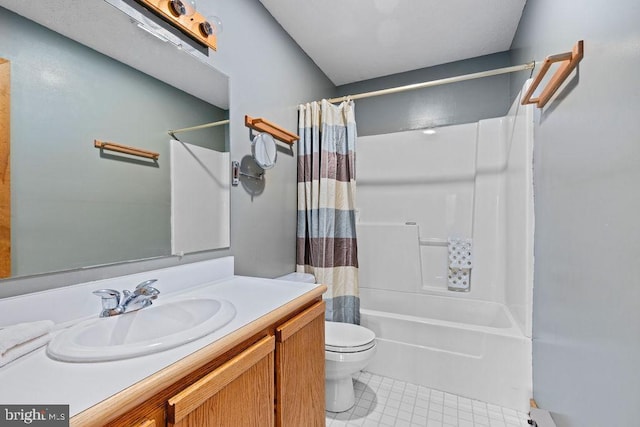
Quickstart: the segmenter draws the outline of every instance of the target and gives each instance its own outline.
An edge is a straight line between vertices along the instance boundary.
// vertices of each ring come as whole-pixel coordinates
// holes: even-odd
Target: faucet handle
[[[114,309],[119,306],[120,300],[120,292],[116,290],[110,289],[100,289],[92,292],[94,294],[102,298],[102,306],[104,310]]]
[[[158,279],[151,279],[140,283],[140,284],[137,285],[135,289],[138,290],[144,288],[151,287],[152,284],[158,281]]]
[[[157,281],[157,279],[152,279],[143,282],[136,286],[134,293],[136,295],[142,295],[148,297],[152,300],[157,298],[161,291],[150,285]]]

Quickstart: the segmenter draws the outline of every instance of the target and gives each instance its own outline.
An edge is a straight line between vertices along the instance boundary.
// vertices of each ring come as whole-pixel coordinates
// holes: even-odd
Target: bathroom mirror
[[[274,139],[269,133],[259,133],[254,138],[252,142],[252,155],[254,160],[262,169],[267,170],[273,168],[275,165],[277,157],[277,147]]]
[[[11,66],[11,237],[12,277],[25,276],[171,255],[171,214],[169,136],[166,131],[228,119],[228,78],[202,60],[141,30],[131,18],[104,0],[29,2],[18,0],[0,0],[0,29],[9,36],[0,38],[0,56],[9,59]],[[229,151],[228,125],[178,134],[182,141],[218,151]],[[160,153],[157,161],[94,149],[94,139],[109,141]],[[219,227],[230,230],[226,219]],[[154,70],[144,69],[157,62]]]

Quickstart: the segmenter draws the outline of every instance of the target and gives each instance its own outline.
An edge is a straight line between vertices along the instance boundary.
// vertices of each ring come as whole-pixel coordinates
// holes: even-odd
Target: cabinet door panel
[[[169,400],[167,410],[168,426],[192,427],[239,426],[237,427],[264,426],[272,426],[274,422],[273,404],[274,398],[274,363],[273,359],[274,337],[267,337],[213,371]]]
[[[324,323],[325,303],[321,301],[288,321],[276,329],[276,425],[284,427],[303,426],[325,426],[325,382]]]

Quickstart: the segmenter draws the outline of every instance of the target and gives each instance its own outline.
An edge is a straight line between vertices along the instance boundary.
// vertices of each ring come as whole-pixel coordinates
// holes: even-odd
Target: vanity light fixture
[[[422,131],[424,135],[425,134],[428,135],[432,135],[436,133],[436,130],[431,128],[427,129],[426,129]]]
[[[195,0],[135,0],[194,40],[217,51],[217,36],[222,30],[222,23],[219,17],[213,16],[205,17],[196,10],[195,4]]]

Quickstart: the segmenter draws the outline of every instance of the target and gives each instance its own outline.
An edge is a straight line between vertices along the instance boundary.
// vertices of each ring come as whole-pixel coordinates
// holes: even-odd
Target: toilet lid
[[[375,335],[373,331],[361,326],[347,323],[333,322],[327,321],[325,324],[325,348],[327,351],[342,352],[356,352],[368,350],[375,345]]]

